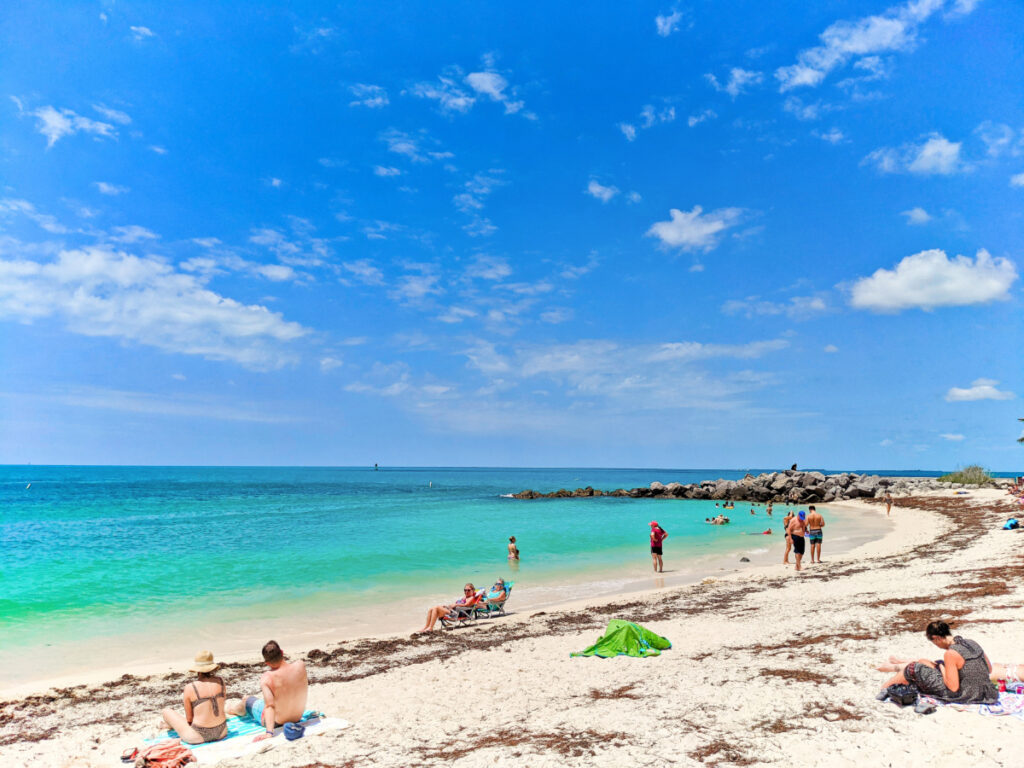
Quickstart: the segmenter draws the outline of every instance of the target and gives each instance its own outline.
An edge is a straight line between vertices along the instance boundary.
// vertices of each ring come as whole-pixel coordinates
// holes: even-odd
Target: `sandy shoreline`
[[[469,629],[425,637],[355,640],[309,652],[311,705],[354,723],[350,729],[248,758],[244,765],[468,765],[779,764],[810,756],[816,764],[856,765],[969,756],[978,765],[1017,765],[1016,721],[942,710],[927,718],[872,701],[881,676],[869,667],[892,653],[920,656],[929,652],[920,630],[929,618],[947,618],[1000,662],[1024,660],[1024,646],[1017,622],[1024,617],[1024,589],[1017,586],[1023,567],[1019,533],[996,530],[1011,511],[1003,491],[978,491],[957,499],[948,494],[904,500],[893,510],[893,531],[840,557],[829,552],[826,528],[825,563],[799,575],[779,564],[760,565],[690,585],[511,616]],[[0,704],[0,765],[111,765],[121,750],[152,730],[157,711],[178,698],[183,677],[175,674],[147,679],[129,678],[88,689],[78,677],[77,688]],[[568,653],[592,643],[610,617],[637,620],[673,641],[674,647],[657,659],[570,659]],[[258,666],[238,663],[226,670],[230,691],[254,688]],[[847,501],[842,508],[884,517],[884,506]]]
[[[748,572],[781,561],[781,521],[786,506],[782,506],[778,515],[768,518],[761,504],[759,519],[774,531],[772,536],[734,536],[720,553],[687,556],[684,544],[670,540],[667,546],[667,568],[664,574],[654,575],[641,549],[636,559],[611,571],[600,569],[567,574],[563,583],[539,585],[535,576],[523,580],[509,568],[496,567],[493,572],[518,583],[508,609],[513,616],[543,610],[560,610],[629,597],[642,597],[664,589],[696,583],[709,576],[720,577],[723,573]],[[296,655],[340,641],[404,638],[420,627],[427,606],[451,600],[451,594],[417,594],[413,588],[408,596],[390,600],[385,611],[373,613],[317,606],[315,613],[271,620],[253,619],[210,626],[198,621],[191,626],[192,646],[216,649],[218,660],[242,664],[253,661],[252,649],[260,647],[267,637],[275,637]],[[124,633],[76,641],[74,648],[57,648],[67,671],[32,676],[31,669],[48,669],[54,657],[55,649],[18,650],[20,680],[4,680],[5,671],[0,668],[0,700],[16,698],[44,691],[83,684],[93,686],[128,674],[141,678],[177,672],[194,651],[183,650],[176,639],[150,636],[129,630]],[[867,542],[883,539],[892,526],[881,516],[864,517],[861,509],[836,502],[819,506],[826,511],[830,552],[844,554]],[[132,661],[117,666],[89,666],[88,659],[123,654]],[[747,514],[748,507],[740,505],[731,515]],[[146,657],[138,658],[143,647]]]

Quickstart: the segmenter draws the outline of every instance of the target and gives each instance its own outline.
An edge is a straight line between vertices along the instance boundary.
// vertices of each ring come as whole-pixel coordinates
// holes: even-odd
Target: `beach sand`
[[[943,708],[928,717],[872,700],[885,676],[871,668],[891,654],[918,658],[938,655],[922,634],[931,619],[949,620],[956,632],[979,641],[994,661],[1024,661],[1024,641],[1018,624],[1024,613],[1022,534],[997,530],[1014,509],[1004,491],[980,490],[959,498],[947,493],[896,500],[890,532],[839,557],[830,554],[827,525],[823,553],[826,562],[798,573],[778,562],[722,572],[700,583],[510,615],[453,632],[352,640],[304,653],[311,674],[310,706],[350,721],[354,726],[222,765],[285,766],[396,766],[453,764],[463,766],[773,765],[794,762],[833,766],[949,762],[971,765],[1020,765],[1016,737],[1024,725],[1013,718],[987,718]],[[123,749],[154,733],[160,707],[178,704],[184,676],[174,673],[99,682],[103,673],[79,676],[62,689],[12,699],[0,704],[0,766],[111,766]],[[610,617],[637,621],[673,641],[673,648],[654,659],[569,658],[598,638]],[[224,670],[230,694],[255,692],[260,666],[237,661]],[[845,511],[876,518],[886,513],[879,503],[843,502]],[[774,536],[772,546],[781,560],[781,540]]]

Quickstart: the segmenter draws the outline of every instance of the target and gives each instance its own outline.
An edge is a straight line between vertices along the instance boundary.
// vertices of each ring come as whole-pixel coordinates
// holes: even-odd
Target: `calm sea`
[[[501,496],[527,488],[546,491],[591,485],[602,489],[742,476],[747,470],[380,468],[206,468],[0,466],[0,646],[6,653],[116,632],[125,627],[225,620],[360,605],[379,605],[401,594],[457,593],[463,580],[489,583],[500,575],[523,584],[550,584],[588,572],[606,575],[625,565],[648,568],[648,522],[656,518],[670,533],[665,558],[711,554],[763,542],[743,534],[760,532],[768,522],[738,504],[732,527],[710,527],[702,521],[714,512],[714,502],[599,499],[518,501]],[[516,535],[523,558],[517,573],[510,572],[505,557],[509,535]]]

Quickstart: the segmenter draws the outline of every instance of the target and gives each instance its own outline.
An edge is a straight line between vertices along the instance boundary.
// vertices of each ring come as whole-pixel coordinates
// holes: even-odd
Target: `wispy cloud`
[[[101,194],[109,196],[117,196],[131,191],[128,187],[114,184],[102,181],[98,181],[93,184]]]
[[[730,71],[729,76],[725,82],[721,83],[715,75],[710,73],[705,75],[705,79],[717,90],[727,93],[734,99],[749,88],[762,82],[764,77],[762,72],[742,69],[734,66]]]
[[[52,106],[45,106],[26,113],[37,118],[37,131],[47,139],[47,148],[51,148],[62,138],[79,133],[87,133],[99,138],[117,138],[117,131],[113,125],[81,116],[69,109],[64,108],[58,109]]]
[[[669,221],[657,222],[650,227],[645,235],[655,237],[665,246],[688,251],[704,250],[709,251],[716,247],[723,232],[739,223],[744,213],[742,208],[724,208],[704,213],[702,206],[695,206],[690,212],[671,208]]]
[[[595,179],[591,178],[585,190],[585,193],[599,200],[603,203],[607,203],[613,199],[619,192],[618,188],[611,185],[607,186],[603,185]]]
[[[122,111],[110,108],[101,104],[94,104],[93,109],[109,121],[123,125],[129,125],[132,121],[131,117],[126,113]]]
[[[655,18],[656,29],[658,36],[667,37],[679,29],[679,25],[683,18],[683,13],[677,9],[673,9],[671,13],[667,15],[657,15]]]
[[[143,41],[155,37],[156,35],[151,29],[145,26],[131,26],[130,30],[134,39],[137,41]]]
[[[899,214],[907,218],[907,224],[912,225],[922,225],[927,223],[934,218],[924,209],[920,207],[915,207],[904,211]]]
[[[389,99],[386,89],[382,86],[371,84],[358,83],[351,86],[349,89],[353,96],[353,100],[349,102],[349,106],[362,106],[372,108],[381,108],[389,104]]]
[[[961,156],[962,143],[949,141],[939,133],[931,133],[919,143],[906,144],[898,148],[885,147],[874,150],[863,159],[862,164],[874,166],[880,173],[899,173],[904,172],[919,175],[950,175],[969,171],[973,168]]]

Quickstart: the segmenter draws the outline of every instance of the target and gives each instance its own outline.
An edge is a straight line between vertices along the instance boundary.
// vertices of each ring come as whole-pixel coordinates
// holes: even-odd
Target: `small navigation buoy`
[[[432,488],[432,482],[431,480],[428,484],[428,487]]]

